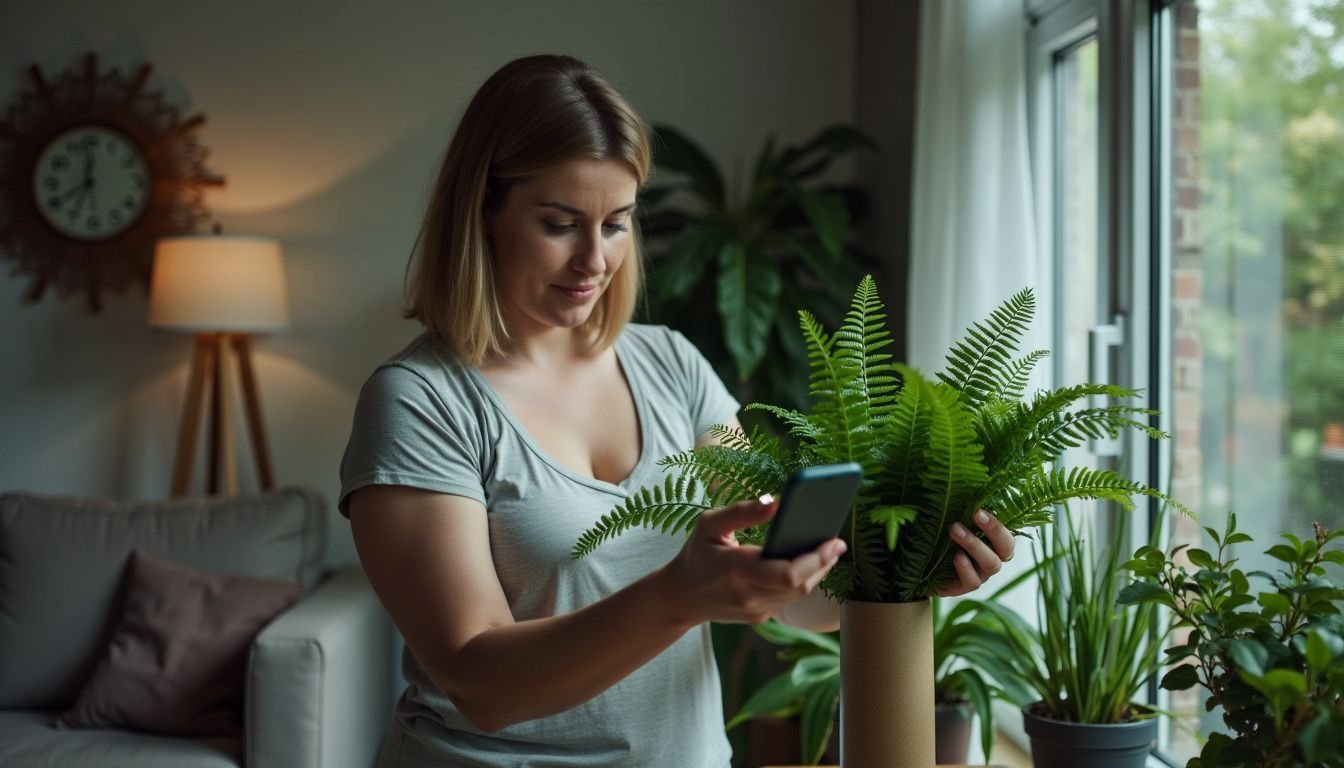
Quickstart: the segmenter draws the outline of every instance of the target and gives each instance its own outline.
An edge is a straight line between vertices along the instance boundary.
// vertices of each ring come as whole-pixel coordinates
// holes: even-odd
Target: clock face
[[[130,228],[147,208],[150,198],[148,166],[143,155],[133,142],[120,132],[102,126],[81,126],[62,133],[46,146],[38,157],[33,176],[33,193],[38,209],[46,222],[63,235],[80,240],[93,241],[112,238]]]

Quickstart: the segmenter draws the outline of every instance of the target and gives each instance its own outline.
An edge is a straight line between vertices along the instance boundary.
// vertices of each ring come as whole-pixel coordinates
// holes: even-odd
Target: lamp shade
[[[273,238],[214,235],[167,237],[156,244],[150,291],[149,325],[196,332],[254,332],[279,330],[289,326],[289,316],[280,246]]]

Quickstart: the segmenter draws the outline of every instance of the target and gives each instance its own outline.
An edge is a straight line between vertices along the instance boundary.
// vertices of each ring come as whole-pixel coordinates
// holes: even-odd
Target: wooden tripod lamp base
[[[253,370],[249,336],[244,333],[199,333],[196,337],[189,375],[188,387],[178,439],[171,493],[180,497],[188,492],[199,435],[205,391],[209,390],[209,421],[207,494],[237,495],[239,486],[236,455],[231,416],[234,383],[231,375],[235,362],[259,484],[263,491],[274,488],[273,472]]]
[[[249,334],[276,331],[289,326],[289,316],[279,243],[269,238],[219,235],[185,235],[161,239],[156,243],[150,290],[148,325],[196,334],[172,480],[172,494],[177,497],[188,493],[204,404],[208,389],[209,423],[207,493],[234,495],[239,491],[231,406],[236,383],[241,392],[260,488],[268,491],[275,485],[252,365]]]

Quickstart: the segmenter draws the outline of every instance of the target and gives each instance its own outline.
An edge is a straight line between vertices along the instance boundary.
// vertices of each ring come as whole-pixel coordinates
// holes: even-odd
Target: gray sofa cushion
[[[56,730],[49,725],[57,713],[52,711],[26,710],[22,711],[0,711],[0,766],[7,768],[151,768],[237,768],[243,764],[243,738],[193,738],[161,736],[125,730]]]
[[[67,708],[102,655],[120,609],[121,577],[132,548],[202,571],[315,584],[323,565],[325,541],[325,510],[320,495],[303,489],[284,489],[263,495],[228,498],[113,502],[12,493],[0,495],[0,708]]]

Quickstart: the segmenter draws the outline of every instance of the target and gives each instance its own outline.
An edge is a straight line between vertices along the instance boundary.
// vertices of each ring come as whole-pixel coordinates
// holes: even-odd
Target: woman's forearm
[[[484,731],[494,731],[512,724],[561,712],[593,698],[658,655],[698,623],[681,606],[663,568],[606,598],[573,613],[499,626],[479,633],[448,659],[435,681],[465,716]]]

